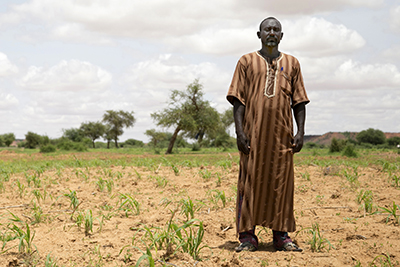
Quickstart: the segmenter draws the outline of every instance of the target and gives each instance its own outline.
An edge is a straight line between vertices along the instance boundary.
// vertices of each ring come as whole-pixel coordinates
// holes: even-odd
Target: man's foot
[[[279,247],[275,246],[275,248],[279,251],[289,251],[300,252],[304,251],[295,244],[296,243],[290,242],[286,242],[288,243],[284,243],[282,247]]]
[[[289,237],[287,232],[274,231],[273,234],[273,244],[276,250],[281,251],[289,251],[302,252],[302,249],[300,248],[294,243],[293,242],[290,237]]]
[[[257,249],[252,243],[248,242],[244,242],[242,243],[237,247],[235,249],[236,252],[247,251],[256,251]]]

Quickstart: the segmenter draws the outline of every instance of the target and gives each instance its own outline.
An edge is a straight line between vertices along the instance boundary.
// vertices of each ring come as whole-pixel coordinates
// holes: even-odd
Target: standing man
[[[259,225],[273,229],[273,243],[276,250],[293,251],[303,251],[297,245],[293,243],[287,232],[295,232],[295,223],[293,207],[294,183],[293,153],[299,152],[303,145],[305,117],[305,106],[309,101],[305,89],[299,63],[295,57],[282,53],[278,50],[278,46],[283,36],[281,24],[276,18],[269,17],[262,21],[257,35],[261,42],[261,50],[242,56],[239,60],[226,98],[234,107],[234,116],[237,138],[237,145],[240,152],[240,167],[237,190],[236,218],[240,244],[236,249],[237,253],[243,250],[255,251],[258,247],[258,239],[255,233],[255,226]],[[297,134],[293,136],[293,129],[292,108],[297,126]]]

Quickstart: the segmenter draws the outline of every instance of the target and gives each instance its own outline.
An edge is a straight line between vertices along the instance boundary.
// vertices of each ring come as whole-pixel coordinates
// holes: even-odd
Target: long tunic
[[[295,232],[295,222],[293,209],[294,179],[292,144],[294,139],[293,130],[292,107],[300,103],[309,103],[305,89],[299,63],[295,57],[283,53],[270,64],[256,51],[242,56],[237,64],[227,96],[227,100],[233,104],[234,98],[238,99],[245,107],[243,123],[244,132],[250,141],[250,154],[246,155],[240,152],[240,167],[237,190],[236,218],[238,218],[237,227],[238,232],[250,231],[256,225],[261,225],[277,231]],[[239,201],[241,205],[239,215]]]

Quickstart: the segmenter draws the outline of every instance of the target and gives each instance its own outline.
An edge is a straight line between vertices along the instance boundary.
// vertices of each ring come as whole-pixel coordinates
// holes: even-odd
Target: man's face
[[[257,33],[259,38],[260,38],[263,45],[274,47],[274,46],[278,46],[283,35],[281,31],[281,26],[279,22],[277,20],[273,19],[268,19],[261,24],[260,31]]]

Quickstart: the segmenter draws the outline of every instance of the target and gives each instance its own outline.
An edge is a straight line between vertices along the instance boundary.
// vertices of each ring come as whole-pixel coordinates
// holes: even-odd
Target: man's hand
[[[298,132],[295,136],[294,138],[293,147],[292,149],[293,153],[301,152],[299,151],[301,150],[303,146],[303,142],[304,134]]]
[[[237,146],[239,150],[240,151],[245,154],[248,155],[250,152],[250,143],[248,139],[244,133],[239,133],[241,134],[237,134]]]

